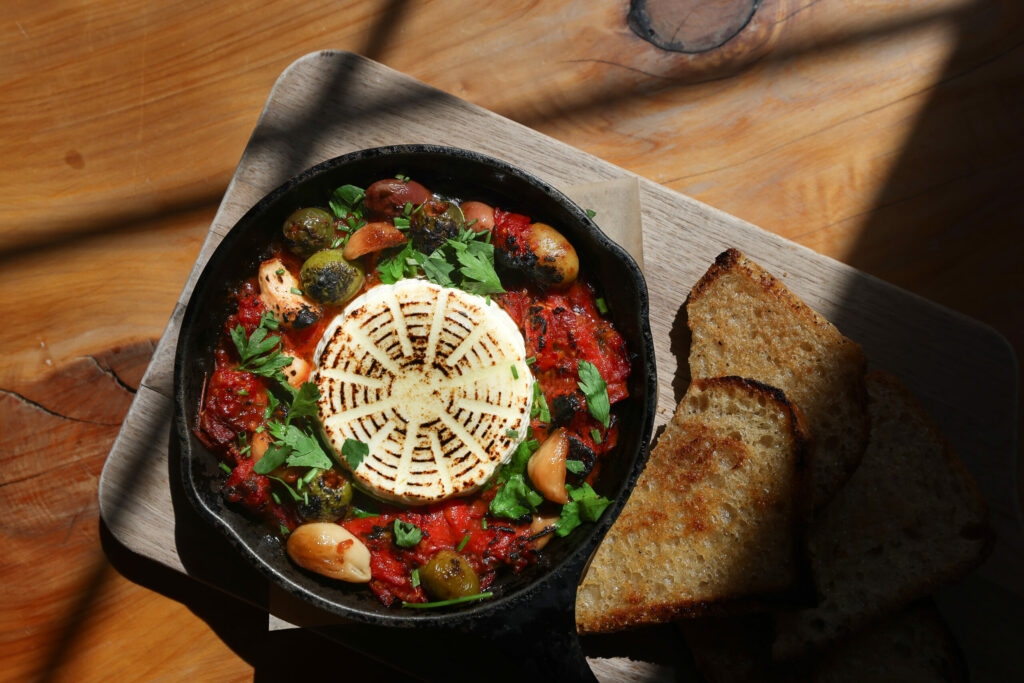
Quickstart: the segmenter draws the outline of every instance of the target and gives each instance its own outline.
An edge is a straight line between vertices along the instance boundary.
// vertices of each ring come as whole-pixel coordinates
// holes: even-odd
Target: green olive
[[[318,251],[329,247],[335,237],[335,233],[332,216],[326,211],[318,208],[302,208],[293,212],[285,221],[283,227],[283,234],[288,248],[294,253],[303,257],[308,257]]]
[[[447,600],[475,594],[480,592],[479,579],[475,571],[465,558],[453,550],[439,550],[419,571],[420,582],[428,596],[435,600]]]
[[[414,212],[410,219],[410,235],[414,245],[419,251],[429,254],[444,244],[449,239],[457,238],[460,229],[466,228],[466,220],[459,206],[451,202],[434,200],[427,202]]]
[[[303,499],[297,506],[299,512],[306,522],[332,522],[341,519],[345,514],[352,499],[353,492],[351,482],[334,470],[325,470],[310,483]]]
[[[355,295],[362,287],[365,277],[364,266],[358,261],[345,260],[342,249],[327,249],[315,253],[306,260],[300,271],[300,279],[303,292],[319,302],[330,305],[340,305]]]

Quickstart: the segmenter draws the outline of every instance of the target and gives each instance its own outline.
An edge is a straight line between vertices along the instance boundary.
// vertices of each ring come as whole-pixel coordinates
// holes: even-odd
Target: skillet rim
[[[291,595],[333,614],[372,624],[399,627],[442,626],[469,622],[528,607],[532,600],[559,583],[571,582],[573,596],[586,562],[621,511],[648,457],[657,396],[655,358],[649,320],[649,302],[645,279],[630,254],[604,234],[577,204],[546,182],[508,162],[473,151],[438,145],[395,145],[360,150],[326,160],[290,178],[263,197],[232,226],[210,256],[189,297],[175,351],[174,372],[174,429],[177,437],[180,480],[190,503],[203,519],[214,526],[243,557],[261,573]],[[224,279],[218,277],[225,256],[237,242],[258,228],[260,216],[273,208],[278,200],[305,184],[352,164],[384,158],[400,158],[404,155],[457,159],[461,163],[482,164],[492,172],[512,176],[519,182],[526,183],[571,216],[573,227],[569,232],[584,235],[589,250],[606,253],[624,273],[636,292],[635,309],[613,315],[618,325],[628,315],[635,319],[638,338],[628,343],[635,362],[633,372],[641,368],[646,376],[633,384],[643,395],[631,394],[631,400],[643,402],[637,409],[642,419],[634,452],[628,454],[633,460],[616,489],[616,495],[598,522],[580,529],[587,532],[577,539],[561,539],[574,544],[559,561],[520,587],[494,597],[443,611],[404,611],[391,608],[386,611],[372,611],[328,599],[286,577],[226,519],[203,500],[193,478],[194,444],[198,444],[188,423],[188,398],[185,377],[187,356],[197,352],[185,347],[193,340],[201,300],[210,298]]]

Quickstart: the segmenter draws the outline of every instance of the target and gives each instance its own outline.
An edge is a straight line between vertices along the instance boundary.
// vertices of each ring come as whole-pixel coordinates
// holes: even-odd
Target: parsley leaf
[[[254,466],[254,471],[260,474],[266,474],[283,465],[294,467],[309,467],[326,470],[332,467],[333,463],[316,438],[294,425],[287,425],[272,420],[268,425],[268,431],[274,439],[263,456]]]
[[[369,452],[369,445],[360,441],[354,439],[346,438],[342,448],[342,454],[352,471],[355,472]]]
[[[567,471],[573,474],[579,475],[585,470],[585,466],[582,461],[576,460],[566,460],[565,464]]]
[[[297,417],[307,416],[308,417],[318,417],[318,411],[317,402],[320,397],[320,392],[315,384],[307,381],[300,386],[297,393],[293,399],[287,418],[288,422]]]
[[[520,443],[517,447],[510,461],[500,469],[497,479],[499,483],[505,483],[514,475],[518,475],[523,476],[526,472],[528,462],[533,453],[539,448],[539,442],[535,439],[531,439]]]
[[[586,398],[590,414],[607,428],[609,424],[610,412],[610,404],[606,384],[596,366],[586,361],[580,361],[578,365],[579,386]]]
[[[394,522],[394,543],[400,547],[409,548],[416,546],[422,538],[423,534],[421,530],[414,524],[396,519]]]
[[[408,259],[413,258],[417,252],[413,249],[411,240],[406,242],[405,247],[390,257],[379,262],[377,268],[382,283],[387,284],[393,284],[406,277],[415,275],[415,268],[409,265]]]
[[[556,534],[561,537],[566,536],[583,523],[596,521],[611,502],[608,498],[598,495],[588,484],[584,483],[578,487],[566,486],[570,501],[563,506],[560,518],[556,524]]]
[[[494,245],[469,238],[466,242],[452,240],[448,240],[448,244],[454,249],[456,258],[460,265],[459,271],[463,276],[461,288],[473,294],[482,295],[493,293],[500,293],[505,291],[495,270],[494,261]]]
[[[489,512],[495,516],[516,519],[520,518],[535,510],[543,500],[542,496],[526,484],[523,474],[513,474],[497,492],[489,507]]]
[[[268,335],[268,317],[264,315],[259,326],[247,337],[243,326],[240,324],[230,331],[230,336],[239,355],[240,363],[234,370],[247,372],[266,377],[274,377],[280,373],[281,369],[291,364],[293,358],[282,354],[279,348],[281,340],[280,336],[274,335]]]
[[[258,474],[268,474],[284,464],[291,449],[282,443],[274,442],[269,445],[262,458],[254,464],[253,470]]]
[[[413,256],[419,263],[422,268],[427,279],[443,287],[454,287],[455,284],[450,275],[456,267],[447,261],[442,251],[439,249],[431,253],[429,256],[417,251]]]
[[[366,194],[363,189],[353,185],[344,185],[334,190],[329,201],[329,206],[337,218],[343,219],[347,218],[350,214],[358,218],[362,218],[363,213],[361,203]]]

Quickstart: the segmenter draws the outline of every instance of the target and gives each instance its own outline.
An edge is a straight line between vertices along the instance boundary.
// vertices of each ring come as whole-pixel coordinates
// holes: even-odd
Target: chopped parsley
[[[377,270],[383,283],[392,284],[404,278],[422,276],[439,286],[459,288],[474,294],[485,296],[504,291],[495,269],[493,245],[489,243],[489,233],[477,233],[463,228],[455,239],[451,239],[428,255],[414,248],[411,239],[404,247],[378,263]],[[403,229],[408,226],[408,218],[395,219],[396,227]]]
[[[566,486],[570,501],[563,506],[560,518],[555,526],[556,534],[561,537],[565,537],[584,522],[595,522],[611,502],[608,498],[598,495],[586,482],[578,487]]]
[[[578,365],[579,387],[586,397],[589,413],[606,428],[609,426],[610,412],[610,404],[606,384],[595,365],[581,360]]]
[[[455,549],[457,552],[461,552],[465,548],[470,538],[468,531],[463,537],[460,542]]]
[[[357,218],[362,218],[363,214],[362,202],[366,194],[363,189],[353,185],[344,185],[335,189],[329,201],[329,206],[337,218],[341,219],[345,219],[351,215]]]
[[[607,314],[609,310],[607,304],[603,298],[597,298],[595,302],[597,308],[599,312],[603,315]]]
[[[594,428],[590,432],[592,439],[596,445],[600,445],[603,441],[600,433],[598,429]]]
[[[393,525],[394,533],[394,543],[400,547],[409,548],[416,546],[422,538],[423,534],[419,527],[414,524],[400,520],[395,520]]]
[[[342,454],[352,471],[355,472],[369,452],[369,445],[363,442],[347,437],[342,447]]]
[[[283,355],[279,347],[281,340],[280,336],[268,334],[267,319],[265,315],[260,324],[250,335],[246,336],[244,327],[240,324],[230,331],[230,335],[238,353],[240,362],[234,370],[250,372],[260,376],[273,378],[280,374],[282,369],[292,363],[292,357]]]
[[[230,474],[232,470],[231,469],[226,463],[220,461],[219,465],[220,469],[229,474]]]
[[[543,500],[542,496],[527,484],[523,474],[513,474],[497,492],[490,504],[489,509],[490,513],[496,516],[511,519],[518,519],[536,510]]]
[[[586,469],[582,461],[576,460],[566,460],[565,464],[566,466],[566,470],[573,474],[579,475]]]
[[[545,396],[540,386],[539,382],[535,382],[533,386],[533,399],[531,409],[531,418],[536,418],[543,422],[547,423],[551,421],[551,417]]]

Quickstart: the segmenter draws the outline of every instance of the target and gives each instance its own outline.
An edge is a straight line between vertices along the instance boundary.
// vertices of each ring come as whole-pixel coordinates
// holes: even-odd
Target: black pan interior
[[[181,446],[180,468],[187,497],[203,517],[223,532],[235,547],[263,573],[293,595],[342,616],[384,625],[407,626],[450,621],[453,616],[472,617],[525,601],[538,585],[550,580],[565,580],[566,571],[580,568],[620,510],[646,458],[656,400],[654,356],[647,316],[647,291],[641,272],[628,254],[602,234],[582,210],[545,183],[501,161],[472,152],[432,146],[402,146],[366,150],[329,160],[297,176],[264,198],[237,223],[214,252],[197,283],[184,316],[175,363],[176,430]],[[364,587],[326,580],[297,568],[286,558],[282,543],[249,518],[224,504],[219,491],[223,476],[216,459],[192,434],[206,376],[213,368],[213,351],[229,309],[227,301],[232,286],[254,273],[287,215],[300,206],[325,206],[332,189],[348,183],[364,187],[376,179],[406,174],[438,194],[481,200],[550,224],[565,234],[579,253],[583,276],[593,282],[607,302],[616,325],[625,338],[633,357],[630,398],[615,407],[621,423],[619,446],[605,466],[598,490],[615,500],[597,524],[583,526],[567,538],[548,544],[541,561],[517,575],[505,575],[495,583],[496,598],[439,613],[386,608]]]

